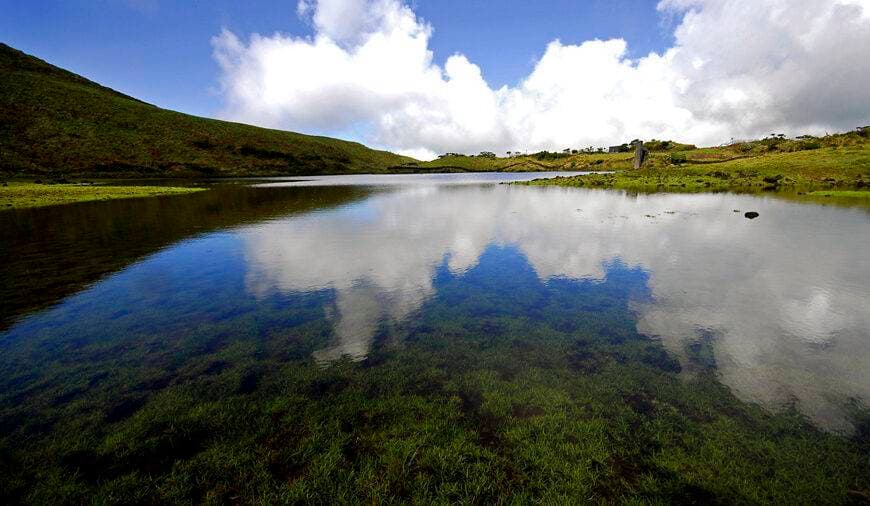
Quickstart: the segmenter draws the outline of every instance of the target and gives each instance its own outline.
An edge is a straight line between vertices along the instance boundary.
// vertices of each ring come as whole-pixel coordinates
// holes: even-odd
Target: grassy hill
[[[752,141],[739,142],[726,146],[702,148],[670,141],[651,141],[644,143],[651,151],[649,160],[641,171],[631,171],[634,152],[612,153],[583,152],[567,153],[543,152],[506,158],[452,154],[427,162],[406,162],[402,167],[424,172],[537,171],[619,171],[623,177],[642,177],[658,174],[667,174],[692,176],[712,172],[765,176],[781,174],[803,181],[823,181],[833,179],[845,185],[870,178],[870,127],[863,127],[850,132],[834,134],[822,137],[804,137],[796,139],[774,137]]]
[[[197,117],[159,108],[100,85],[0,43],[0,176],[39,175],[92,177],[161,177],[298,175],[385,172],[388,167],[414,161],[409,158],[382,151],[373,150],[356,143]]]
[[[805,137],[798,139],[771,138],[737,143],[722,147],[693,149],[685,151],[652,152],[648,163],[640,170],[632,170],[632,154],[611,154],[579,155],[563,161],[563,167],[580,170],[613,171],[608,174],[597,174],[535,181],[529,184],[614,188],[633,190],[657,190],[680,191],[796,188],[812,189],[846,188],[863,189],[870,188],[870,128],[864,127],[851,132],[835,134],[816,138]]]
[[[725,146],[702,148],[670,141],[650,141],[644,144],[651,150],[649,161],[639,170],[632,170],[633,152],[611,153],[585,152],[564,153],[542,152],[505,158],[452,154],[427,162],[407,162],[394,170],[404,169],[422,172],[541,171],[590,171],[611,173],[538,180],[528,184],[596,187],[641,190],[696,191],[700,190],[800,188],[809,189],[851,188],[861,189],[870,188],[870,127],[862,127],[852,131],[818,137],[804,136],[794,139],[776,136],[758,140],[738,142]]]

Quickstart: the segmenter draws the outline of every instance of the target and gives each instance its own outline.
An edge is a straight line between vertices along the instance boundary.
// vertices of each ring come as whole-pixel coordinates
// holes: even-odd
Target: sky
[[[0,0],[0,41],[155,105],[193,114],[315,134],[336,136],[426,159],[449,150],[463,152],[553,149],[609,145],[635,138],[667,138],[709,145],[776,132],[792,135],[847,130],[870,122],[870,0],[541,0],[537,1],[431,0],[265,0],[251,3],[226,0],[100,0],[26,1]]]

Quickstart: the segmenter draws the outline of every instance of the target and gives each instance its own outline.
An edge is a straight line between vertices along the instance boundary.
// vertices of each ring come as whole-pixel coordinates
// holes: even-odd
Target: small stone
[[[756,218],[760,215],[759,214],[758,212],[750,211],[752,212],[747,212],[743,215],[747,218],[751,220]]]

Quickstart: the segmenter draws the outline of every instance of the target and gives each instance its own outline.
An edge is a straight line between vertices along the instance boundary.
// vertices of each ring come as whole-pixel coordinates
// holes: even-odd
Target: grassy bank
[[[870,191],[859,191],[837,190],[833,190],[829,191],[813,191],[807,195],[824,197],[847,198],[855,198],[870,199]]]
[[[204,188],[186,187],[151,186],[112,186],[69,184],[40,184],[29,182],[9,182],[0,187],[0,210],[6,210],[20,208],[40,207],[90,201],[150,197],[164,195],[172,195],[187,194],[204,190]]]
[[[600,155],[582,165],[575,165],[575,169],[609,171],[613,173],[566,177],[532,181],[527,184],[622,189],[640,191],[707,191],[777,189],[787,188],[815,190],[847,189],[858,190],[870,187],[870,145],[865,132],[851,132],[818,139],[815,144],[781,144],[774,148],[766,147],[765,140],[717,148],[707,148],[675,153],[653,153],[648,163],[640,170],[631,169],[631,156],[624,154]]]

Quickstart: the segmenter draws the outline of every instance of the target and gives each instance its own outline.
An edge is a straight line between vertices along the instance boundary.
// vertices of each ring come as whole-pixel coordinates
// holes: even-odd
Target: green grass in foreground
[[[163,195],[170,195],[187,194],[204,190],[204,188],[186,187],[142,186],[103,186],[68,184],[54,184],[50,185],[20,182],[10,182],[0,187],[0,210],[6,210],[20,208],[39,207],[89,201],[133,198],[148,197]]]

